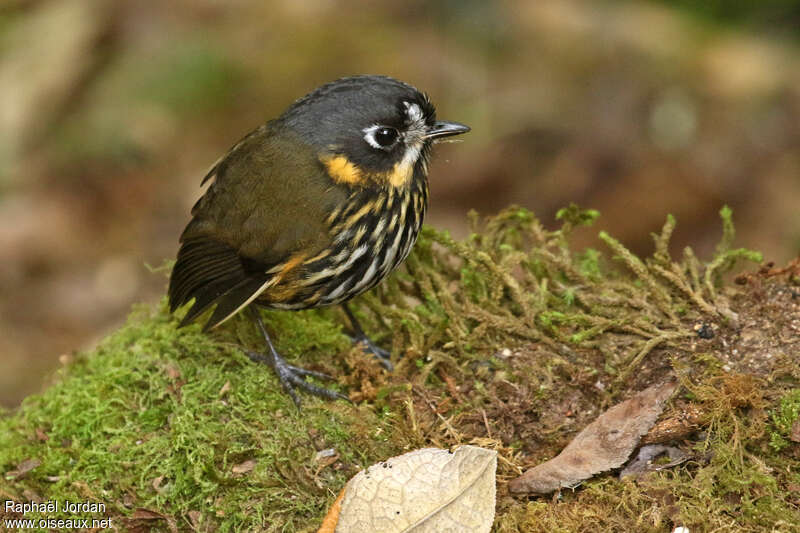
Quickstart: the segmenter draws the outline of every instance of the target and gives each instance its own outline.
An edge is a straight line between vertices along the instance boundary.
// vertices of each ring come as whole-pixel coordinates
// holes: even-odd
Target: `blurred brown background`
[[[432,170],[430,223],[462,237],[469,208],[487,215],[513,202],[531,208],[549,225],[556,210],[572,202],[603,212],[598,229],[607,229],[639,252],[651,251],[649,232],[659,229],[668,212],[677,216],[676,251],[689,244],[708,255],[721,233],[717,212],[725,202],[735,209],[739,245],[762,250],[767,259],[782,263],[800,251],[800,5],[795,1],[595,1],[545,0],[493,3],[474,0],[379,2],[200,0],[7,0],[0,9],[0,405],[12,406],[39,388],[62,354],[88,347],[121,322],[134,302],[154,302],[165,293],[166,276],[149,270],[172,258],[205,169],[240,137],[319,84],[348,74],[381,73],[399,78],[430,92],[441,117],[470,124],[474,130],[459,144],[439,145]]]

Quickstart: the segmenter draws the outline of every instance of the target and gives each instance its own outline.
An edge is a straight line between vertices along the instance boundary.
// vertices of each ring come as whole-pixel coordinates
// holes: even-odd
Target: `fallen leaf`
[[[16,469],[6,472],[5,477],[9,480],[17,480],[22,478],[29,472],[42,464],[40,460],[31,458],[23,461],[17,465]]]
[[[165,518],[163,514],[148,509],[142,508],[137,508],[132,515],[131,518],[137,520],[156,520]]]
[[[26,500],[30,502],[42,502],[45,500],[38,493],[31,489],[23,489],[23,495]]]
[[[317,533],[335,533],[336,526],[338,521],[341,510],[341,505],[346,489],[342,489],[326,515]]]
[[[223,384],[223,385],[219,391],[218,394],[219,398],[224,396],[229,392],[231,388],[231,384],[229,380]]]
[[[179,368],[174,365],[170,364],[166,366],[166,373],[169,378],[174,381],[181,377],[181,373]]]
[[[621,466],[625,462],[639,442],[641,436],[647,433],[663,410],[664,405],[676,388],[676,383],[672,381],[664,384],[652,386],[609,409],[580,432],[557,457],[530,469],[521,476],[511,481],[508,486],[510,492],[518,494],[531,493],[548,493],[563,487],[572,487],[595,474]]]
[[[430,533],[446,531],[471,532],[489,532],[493,523],[495,510],[495,477],[497,455],[495,451],[472,446],[461,446],[453,452],[434,448],[417,450],[371,466],[355,475],[346,485],[341,500],[341,507],[334,530],[330,525],[337,503],[332,509],[319,533],[367,531],[374,533]]]
[[[627,477],[638,477],[645,473],[658,471],[674,467],[685,462],[689,459],[689,455],[677,448],[669,446],[657,445],[648,445],[642,447],[635,458],[631,459],[619,475],[620,479]],[[667,463],[655,463],[652,461],[665,454],[671,460]]]
[[[201,512],[194,510],[187,513],[187,514],[193,529],[196,531],[200,528],[202,517]]]
[[[122,501],[123,506],[129,508],[133,507],[133,506],[135,502],[135,496],[129,492],[127,492],[123,494]]]
[[[162,484],[165,478],[166,477],[162,475],[157,477],[151,482],[151,485],[155,491],[160,493],[163,489]]]
[[[790,433],[790,440],[794,442],[800,442],[800,418],[799,418],[793,422]]]
[[[45,433],[45,431],[40,428],[36,427],[35,431],[37,439],[41,442],[46,442],[49,440],[49,436]]]
[[[250,459],[243,462],[232,467],[232,472],[235,474],[242,474],[251,472],[254,468],[256,464],[255,460]]]
[[[158,512],[156,511],[144,508],[137,508],[131,516],[129,521],[141,521],[162,520],[166,521],[168,527],[171,532],[177,533],[178,531],[176,520],[172,517]]]
[[[179,400],[181,399],[182,387],[186,384],[185,380],[181,379],[182,374],[179,368],[172,364],[168,364],[165,369],[165,372],[170,381],[167,385],[167,391]]]

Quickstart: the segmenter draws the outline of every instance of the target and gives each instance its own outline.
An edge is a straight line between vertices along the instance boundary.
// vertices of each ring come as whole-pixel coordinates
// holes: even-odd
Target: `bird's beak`
[[[470,127],[460,123],[444,121],[437,121],[426,133],[423,138],[426,140],[430,140],[439,139],[451,136],[462,134],[470,131]]]

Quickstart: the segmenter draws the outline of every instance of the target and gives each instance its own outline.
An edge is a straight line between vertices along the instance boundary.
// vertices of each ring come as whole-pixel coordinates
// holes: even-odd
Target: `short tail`
[[[265,287],[269,278],[264,274],[246,272],[241,259],[234,249],[229,246],[207,238],[193,238],[183,241],[171,275],[168,292],[170,310],[174,311],[194,299],[194,303],[185,316],[179,327],[189,324],[210,307],[217,303],[217,308],[203,328],[207,330],[227,320],[258,295]]]

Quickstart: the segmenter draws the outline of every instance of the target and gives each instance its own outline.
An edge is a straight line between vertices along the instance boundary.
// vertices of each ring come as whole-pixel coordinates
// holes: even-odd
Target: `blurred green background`
[[[199,183],[207,168],[240,137],[319,84],[345,75],[368,73],[392,75],[429,92],[442,117],[470,124],[474,130],[459,143],[439,145],[431,172],[431,207],[428,222],[463,237],[469,208],[488,215],[511,203],[526,205],[550,225],[556,210],[572,202],[602,211],[601,223],[584,235],[587,245],[599,229],[606,229],[640,253],[651,251],[650,232],[660,228],[668,212],[678,216],[675,251],[690,243],[702,253],[710,252],[720,233],[717,211],[726,203],[734,207],[739,245],[762,250],[769,261],[785,262],[800,251],[800,3],[794,1],[497,1],[460,0],[383,2],[200,0],[6,0],[0,9],[0,403],[13,407],[25,395],[42,388],[45,376],[74,350],[90,346],[123,320],[134,301],[154,302],[165,292],[166,275],[148,270],[175,256],[178,236],[200,191]]]

